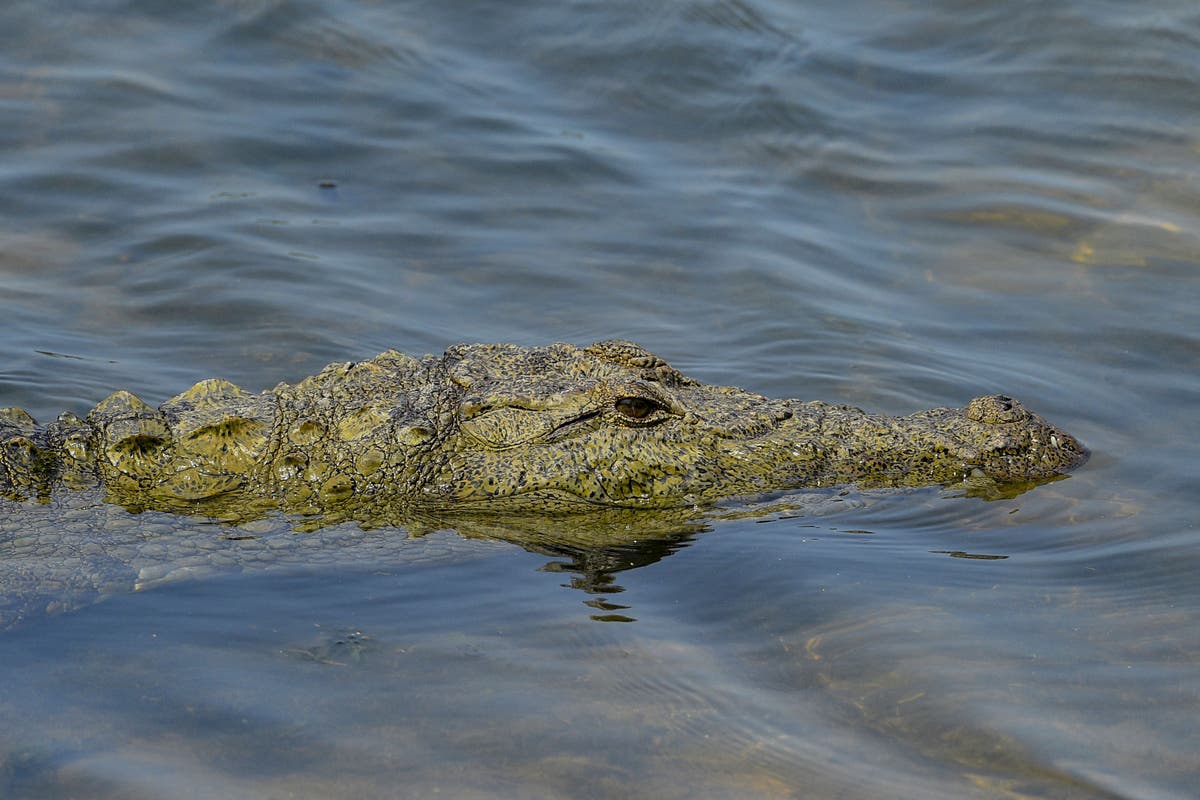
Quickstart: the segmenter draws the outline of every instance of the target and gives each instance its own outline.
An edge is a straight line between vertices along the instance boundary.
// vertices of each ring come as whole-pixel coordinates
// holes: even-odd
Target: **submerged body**
[[[508,345],[457,345],[442,355],[416,359],[391,350],[364,362],[332,364],[316,376],[254,395],[222,380],[205,380],[155,409],[127,392],[116,392],[81,419],[69,414],[41,426],[20,409],[0,409],[0,494],[12,500],[43,499],[61,488],[102,486],[106,499],[132,509],[191,511],[238,518],[273,509],[310,515],[379,507],[452,508],[484,503],[536,512],[598,505],[667,508],[710,503],[728,496],[848,483],[870,486],[948,485],[974,477],[1000,485],[1047,481],[1083,463],[1088,453],[1078,441],[1009,397],[977,397],[964,408],[940,408],[903,417],[877,416],[849,406],[767,398],[735,388],[705,385],[686,377],[655,355],[627,341],[603,341],[582,349],[563,343],[535,349]]]

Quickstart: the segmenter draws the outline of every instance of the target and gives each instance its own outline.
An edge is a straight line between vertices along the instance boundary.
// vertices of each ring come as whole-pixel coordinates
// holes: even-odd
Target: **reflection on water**
[[[1059,498],[1029,508],[951,498],[929,491],[794,497],[784,508],[737,509],[684,523],[648,520],[625,541],[588,544],[578,525],[558,543],[545,524],[492,522],[464,536],[435,531],[409,539],[397,530],[331,530],[329,539],[254,526],[250,532],[192,524],[185,537],[222,542],[225,566],[201,573],[173,570],[151,586],[64,614],[26,618],[3,639],[7,687],[0,714],[40,722],[0,735],[7,753],[0,776],[15,797],[164,795],[186,785],[204,787],[198,795],[388,796],[399,773],[413,797],[445,790],[483,796],[511,792],[570,796],[585,783],[593,796],[787,796],[806,785],[823,796],[878,797],[897,781],[928,797],[1016,796],[1101,797],[1139,786],[1129,775],[1181,786],[1198,765],[1187,738],[1195,640],[1165,603],[1141,613],[1072,581],[1054,583],[1060,561],[1020,547],[1043,528],[1010,521],[1028,512],[1045,521]],[[1129,715],[1142,703],[1125,670],[1147,661],[1169,681],[1153,720]],[[143,555],[134,564],[175,547],[157,514],[131,516]],[[1012,541],[1010,556],[945,559],[936,544],[975,538],[989,550]],[[233,556],[247,545],[265,545],[270,557]],[[1129,741],[1157,754],[1153,765],[1136,759]],[[928,529],[904,528],[898,520],[929,519]],[[488,542],[498,537],[524,541],[524,549]]]
[[[295,792],[308,796],[388,796],[386,776],[402,770],[410,793],[531,791],[567,795],[582,781],[597,795],[787,796],[799,785],[852,797],[876,797],[898,779],[925,796],[1106,796],[1137,774],[1177,783],[1198,766],[1187,744],[1194,635],[1178,640],[1180,616],[1166,606],[1140,613],[1073,580],[1054,582],[1062,562],[1020,543],[1041,538],[1062,498],[982,503],[929,490],[859,494],[845,490],[735,507],[696,519],[652,512],[604,512],[591,519],[490,518],[430,521],[425,534],[342,525],[296,534],[281,517],[236,528],[151,512],[135,516],[101,504],[73,518],[93,533],[39,560],[27,541],[8,540],[5,580],[33,579],[40,563],[47,584],[5,589],[47,603],[38,614],[29,606],[3,639],[8,687],[0,714],[41,721],[10,742],[0,775],[14,796],[166,794],[189,782],[207,787],[199,796]],[[1135,718],[1109,728],[1142,703],[1113,657],[1172,675],[1153,726]],[[1153,767],[1130,760],[1131,734],[1160,756]],[[72,581],[93,582],[99,594],[77,596],[70,614]],[[972,541],[991,555],[937,546]],[[1039,727],[1047,708],[1056,710],[1051,730]]]
[[[642,510],[599,507],[571,514],[496,513],[480,508],[459,512],[424,512],[397,510],[387,516],[345,521],[324,516],[267,514],[235,524],[199,511],[186,517],[163,511],[132,512],[107,503],[101,489],[58,492],[46,502],[5,503],[0,536],[6,560],[0,575],[0,626],[10,626],[48,612],[59,612],[119,594],[240,571],[273,571],[378,564],[417,565],[490,552],[503,543],[550,558],[543,571],[570,574],[570,587],[595,595],[618,594],[617,574],[657,563],[710,529],[712,513],[698,509]],[[848,507],[845,491],[785,496],[717,513],[717,518],[760,519],[783,511],[813,515]]]
[[[1200,747],[1200,546],[1195,408],[1200,404],[1199,15],[1194,0],[1025,2],[686,0],[668,3],[517,0],[501,3],[97,0],[83,5],[7,0],[0,20],[0,402],[48,420],[124,388],[154,403],[215,374],[256,389],[381,351],[440,352],[455,341],[637,340],[704,382],[904,414],[999,391],[1020,397],[1085,441],[1095,454],[1083,470],[1025,493],[850,490],[729,506],[695,517],[636,516],[589,523],[501,518],[304,522],[265,512],[239,526],[154,509],[135,514],[86,495],[0,517],[0,797],[280,797],[1031,798],[1194,797]]]

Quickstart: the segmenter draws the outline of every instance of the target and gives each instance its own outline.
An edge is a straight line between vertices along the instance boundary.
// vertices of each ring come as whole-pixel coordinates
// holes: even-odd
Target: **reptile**
[[[19,408],[0,409],[0,495],[10,502],[48,502],[54,492],[100,486],[105,500],[134,511],[157,510],[248,520],[274,509],[293,514],[365,519],[381,509],[513,509],[534,513],[581,510],[593,506],[660,509],[705,506],[725,498],[790,489],[855,484],[866,488],[962,484],[1025,488],[1061,476],[1086,460],[1089,451],[1073,437],[1006,395],[979,396],[961,408],[938,408],[896,418],[827,402],[767,398],[738,388],[701,384],[634,343],[612,339],[581,347],[560,343],[535,348],[506,344],[452,345],[443,355],[417,358],[390,350],[368,360],[332,364],[313,377],[255,394],[220,379],[204,380],[155,408],[126,391],[115,392],[81,418],[68,412],[43,425]]]

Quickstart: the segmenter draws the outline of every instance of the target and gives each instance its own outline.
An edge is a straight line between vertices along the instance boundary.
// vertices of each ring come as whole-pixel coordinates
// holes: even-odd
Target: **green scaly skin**
[[[941,408],[901,417],[877,416],[849,406],[762,397],[736,388],[704,385],[683,375],[660,358],[627,341],[603,341],[582,349],[563,343],[535,349],[509,345],[457,345],[440,357],[413,358],[391,350],[362,363],[334,363],[315,376],[254,395],[220,379],[205,380],[155,409],[125,391],[106,398],[82,420],[69,414],[42,426],[20,409],[0,409],[0,494],[11,501],[46,500],[58,490],[102,485],[105,499],[131,509],[205,513],[231,519],[252,518],[270,510],[364,520],[398,509],[502,508],[536,513],[581,510],[590,505],[665,508],[705,505],[730,496],[853,483],[865,487],[948,485],[969,481],[1019,489],[1060,476],[1088,458],[1080,442],[1008,397],[975,398],[964,408]]]

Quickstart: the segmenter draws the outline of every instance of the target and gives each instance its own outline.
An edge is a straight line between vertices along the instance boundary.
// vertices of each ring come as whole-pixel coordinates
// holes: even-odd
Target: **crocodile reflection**
[[[353,576],[357,570],[402,570],[483,557],[514,545],[546,559],[539,569],[566,576],[565,585],[587,594],[596,617],[615,620],[621,615],[611,596],[621,592],[618,574],[659,562],[712,527],[710,519],[692,510],[597,509],[590,513],[555,516],[512,514],[418,514],[375,517],[369,525],[360,521],[288,516],[273,512],[232,524],[215,518],[150,511],[132,513],[104,502],[97,490],[63,493],[45,504],[28,504],[0,517],[0,630],[50,614],[81,608],[104,598],[176,583],[238,573],[328,570]]]
[[[568,576],[565,586],[589,594],[585,604],[597,612],[590,617],[598,621],[635,621],[627,613],[629,606],[615,602],[614,597],[625,591],[616,579],[619,574],[655,564],[690,544],[700,535],[712,529],[711,521],[697,512],[676,510],[631,511],[626,509],[609,509],[596,513],[551,517],[508,516],[487,518],[475,516],[441,517],[438,524],[453,530],[460,536],[507,542],[519,546],[528,552],[551,557],[540,571]],[[409,530],[418,529],[411,520],[406,526]],[[425,519],[426,528],[432,520]]]

